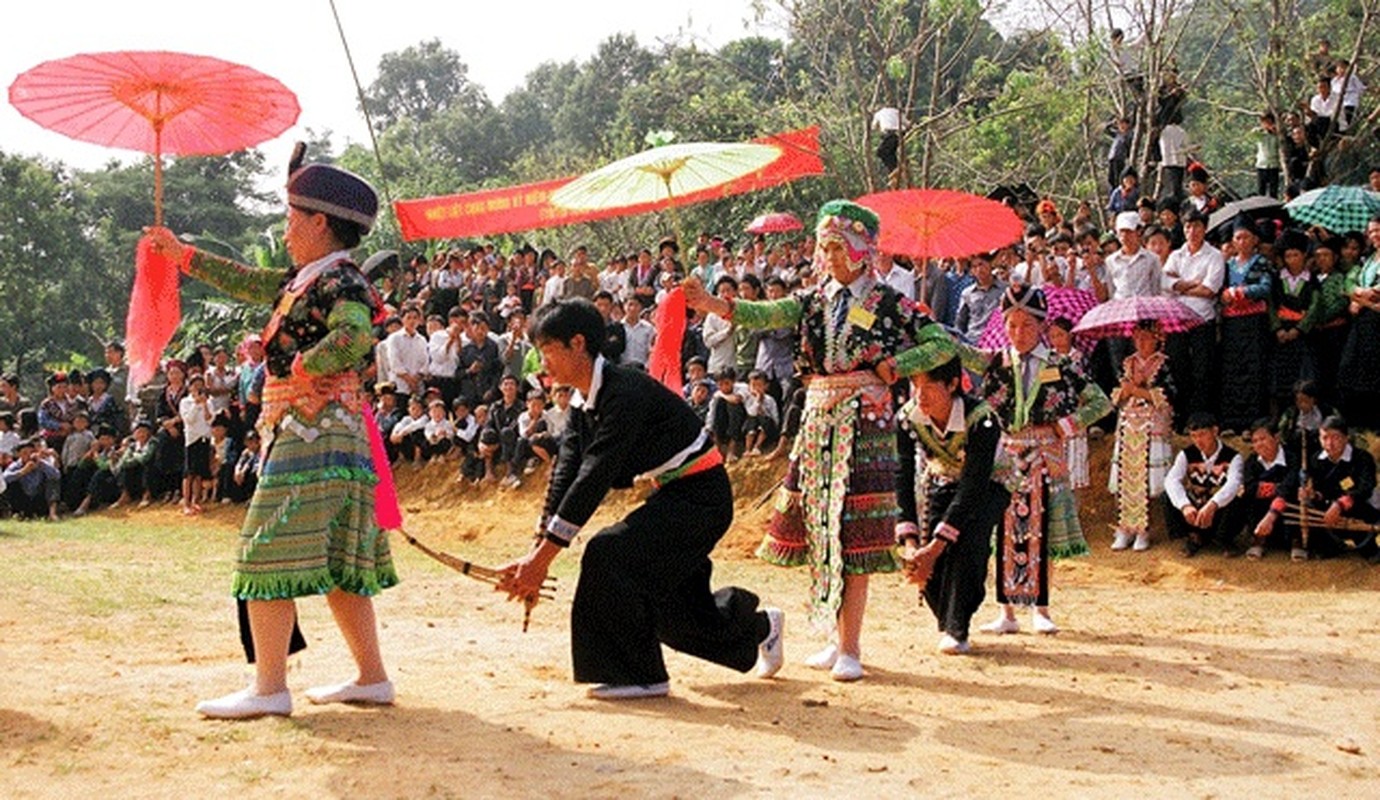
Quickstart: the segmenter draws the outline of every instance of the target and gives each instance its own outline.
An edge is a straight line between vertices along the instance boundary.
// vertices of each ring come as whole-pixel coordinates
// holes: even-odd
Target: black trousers
[[[1216,542],[1225,547],[1236,546],[1238,535],[1244,528],[1246,516],[1249,512],[1245,503],[1232,501],[1215,512],[1211,526],[1205,528],[1189,525],[1180,510],[1173,505],[1166,493],[1163,497],[1167,532],[1170,539],[1181,539],[1191,536],[1197,537],[1198,544],[1205,546]]]
[[[900,137],[898,131],[884,131],[876,151],[877,156],[888,173],[894,172],[899,167],[899,149]]]
[[[994,488],[971,530],[963,531],[956,541],[947,545],[935,563],[934,569],[922,592],[923,599],[935,616],[939,630],[962,642],[968,639],[971,620],[985,599],[985,585],[993,532],[1002,519],[1009,500],[1009,494]]]
[[[1174,383],[1179,395],[1174,402],[1174,426],[1181,431],[1188,417],[1195,412],[1216,412],[1217,386],[1214,361],[1217,350],[1216,322],[1212,321],[1180,333],[1170,334],[1167,339],[1166,348]]]
[[[1279,168],[1256,168],[1257,184],[1257,194],[1274,198],[1278,198],[1279,194],[1281,172]]]
[[[745,673],[756,663],[758,644],[769,634],[769,623],[754,593],[733,586],[711,592],[712,563],[708,557],[733,520],[732,491],[725,469],[719,467],[673,481],[657,491],[623,520],[597,533],[586,545],[571,614],[571,642],[575,681],[582,683],[653,684],[668,680],[660,645]]]

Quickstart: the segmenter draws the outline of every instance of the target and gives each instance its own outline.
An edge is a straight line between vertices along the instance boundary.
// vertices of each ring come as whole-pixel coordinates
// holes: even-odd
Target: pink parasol
[[[756,216],[745,229],[746,232],[755,234],[778,233],[803,230],[803,224],[794,214],[787,212],[773,212]]]
[[[1048,302],[1048,320],[1063,318],[1077,325],[1089,311],[1098,305],[1096,297],[1092,292],[1086,290],[1053,286],[1041,288]],[[977,344],[980,349],[991,351],[1003,350],[1010,345],[1000,312],[994,310]],[[1075,346],[1085,353],[1089,353],[1095,344],[1094,337],[1080,335],[1075,337]]]
[[[210,57],[163,51],[125,51],[77,55],[40,64],[20,75],[9,87],[9,101],[20,113],[44,127],[82,141],[150,153],[154,158],[154,226],[162,227],[163,172],[161,154],[204,155],[223,154],[250,147],[279,135],[295,123],[300,111],[295,95],[277,80],[245,66]],[[130,382],[137,387],[152,377],[162,353],[179,324],[178,267],[159,255],[143,240],[136,251],[136,275],[127,322],[127,344],[131,367]]]
[[[1158,321],[1164,333],[1182,332],[1205,322],[1200,316],[1177,299],[1167,296],[1136,296],[1111,300],[1096,307],[1083,316],[1073,329],[1075,333],[1097,338],[1128,337],[1139,321],[1149,319]]]
[[[1022,223],[1012,209],[998,202],[964,192],[940,189],[915,189],[878,192],[858,198],[857,202],[875,212],[881,219],[878,247],[885,252],[917,258],[957,258],[992,250],[1019,241],[1023,231]]]

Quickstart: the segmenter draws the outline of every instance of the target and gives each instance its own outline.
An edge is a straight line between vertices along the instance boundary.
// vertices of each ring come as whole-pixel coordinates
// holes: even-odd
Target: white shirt
[[[1187,459],[1184,451],[1180,451],[1176,456],[1174,463],[1166,474],[1164,482],[1164,490],[1174,507],[1180,509],[1190,504],[1184,484],[1187,474]],[[1232,459],[1228,467],[1228,476],[1225,482],[1209,500],[1221,510],[1236,497],[1242,485],[1244,460],[1238,452]],[[1217,440],[1217,446],[1211,454],[1204,454],[1206,461],[1211,463],[1216,461],[1222,448],[1221,440]]]
[[[717,375],[727,367],[733,366],[736,361],[732,323],[714,313],[708,313],[702,327],[702,334],[705,344],[710,350],[707,366],[709,374]]]
[[[629,325],[626,320],[622,323],[625,330],[626,340],[626,346],[621,359],[622,364],[635,364],[645,368],[647,366],[656,333],[656,327],[643,318],[639,318],[636,324]]]
[[[402,418],[392,429],[390,438],[396,441],[400,440],[415,431],[424,431],[430,420],[429,416],[424,413],[422,415],[415,417],[409,415]]]
[[[428,360],[427,373],[435,377],[454,378],[458,365],[460,348],[463,344],[463,334],[456,337],[455,346],[450,346],[452,335],[449,328],[444,328],[432,334],[427,344]]]
[[[443,439],[450,439],[454,437],[455,433],[455,426],[449,419],[445,418],[438,420],[431,419],[428,415],[428,419],[424,427],[424,433],[428,441],[432,443],[436,443]]]
[[[195,398],[189,394],[179,401],[179,414],[184,424],[184,441],[187,446],[210,438],[213,415],[210,407],[209,400],[205,406],[198,404]]]
[[[427,371],[429,363],[428,340],[420,331],[409,335],[404,327],[390,335],[383,343],[388,353],[386,361],[388,372],[385,380],[393,382],[399,392],[410,395],[418,392],[423,388],[420,379],[412,383],[400,376],[404,374],[421,375]]]
[[[1161,271],[1158,257],[1142,246],[1134,255],[1127,255],[1121,248],[1104,258],[1110,285],[1109,298],[1116,299],[1137,296],[1155,296],[1161,293]]]
[[[883,277],[883,281],[894,289],[904,297],[911,300],[915,300],[915,289],[916,279],[913,271],[893,263],[889,272]]]
[[[1321,117],[1334,117],[1338,108],[1338,101],[1340,97],[1339,93],[1333,92],[1325,99],[1319,94],[1313,95],[1309,103],[1309,109],[1315,115]]]
[[[1343,99],[1342,106],[1355,107],[1359,105],[1360,97],[1368,88],[1354,71],[1348,80],[1343,75],[1331,79],[1331,96],[1341,96]],[[1345,78],[1347,86],[1343,92],[1343,82]]]
[[[558,299],[564,295],[565,277],[560,275],[552,274],[545,282],[542,294],[542,302],[549,302]]]
[[[1165,126],[1160,135],[1159,141],[1161,152],[1161,162],[1164,167],[1185,167],[1187,163],[1187,135],[1183,128],[1176,124],[1171,123]]]
[[[569,407],[563,408],[554,405],[544,411],[544,416],[546,420],[548,434],[556,438],[560,438],[565,432],[569,423],[570,411]]]
[[[454,423],[455,438],[468,442],[473,442],[480,428],[472,415],[468,415],[462,420],[457,419]]]
[[[873,125],[884,132],[892,132],[899,131],[901,127],[901,114],[898,108],[891,107],[884,107],[875,112],[873,118]]]
[[[1163,292],[1178,299],[1206,321],[1212,321],[1216,316],[1216,294],[1222,289],[1225,273],[1224,260],[1219,250],[1205,242],[1197,253],[1191,253],[1187,244],[1172,252],[1165,263],[1162,285]],[[1200,297],[1178,294],[1171,287],[1179,280],[1197,281],[1213,292],[1214,297]]]

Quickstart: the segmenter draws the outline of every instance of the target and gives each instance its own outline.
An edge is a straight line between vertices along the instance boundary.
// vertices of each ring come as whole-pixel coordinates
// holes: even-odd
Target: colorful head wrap
[[[1045,319],[1047,315],[1047,302],[1042,291],[1036,288],[1013,283],[1002,296],[1000,306],[1003,315],[1012,310],[1024,311],[1041,320]]]
[[[914,349],[915,359],[913,363],[919,372],[928,372],[946,364],[959,356],[958,347],[952,336],[939,324],[930,324],[922,327],[917,333]]]
[[[876,239],[879,227],[879,218],[872,210],[847,200],[832,200],[821,206],[816,227],[816,247],[813,259],[816,269],[828,275],[828,266],[824,254],[825,245],[831,242],[838,242],[844,246],[854,271],[872,267],[876,253]]]

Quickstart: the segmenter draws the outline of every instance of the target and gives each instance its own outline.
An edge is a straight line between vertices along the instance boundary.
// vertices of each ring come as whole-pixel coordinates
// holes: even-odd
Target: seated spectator
[[[1294,461],[1301,461],[1300,455],[1306,451],[1311,455],[1318,449],[1318,434],[1324,419],[1332,415],[1333,409],[1319,400],[1319,387],[1313,380],[1300,380],[1293,386],[1293,403],[1282,412],[1277,425],[1277,429],[1283,445]]]
[[[695,413],[705,424],[706,430],[708,426],[708,417],[712,395],[716,388],[715,382],[706,378],[686,384],[686,388],[689,392],[688,402]]]
[[[120,449],[115,469],[122,493],[111,507],[115,508],[132,501],[134,497],[139,497],[139,507],[143,508],[149,505],[153,497],[150,486],[150,479],[158,446],[153,434],[154,426],[150,420],[143,418],[136,421],[131,436]]]
[[[73,516],[81,517],[93,509],[97,510],[116,501],[121,493],[115,459],[118,452],[116,445],[118,438],[116,430],[108,425],[102,425],[97,432],[95,441],[83,460],[82,467],[89,476],[84,495],[75,508]]]
[[[454,445],[455,426],[448,416],[446,402],[438,396],[428,403],[428,420],[424,427],[424,442],[422,448],[422,458],[432,463],[440,463],[452,449]]]
[[[186,462],[186,450],[183,423],[179,415],[160,420],[159,430],[154,435],[155,455],[146,472],[146,483],[154,501],[169,503],[177,502],[180,498]]]
[[[505,374],[499,386],[500,398],[489,406],[488,430],[482,433],[480,450],[486,465],[485,479],[490,482],[498,480],[495,468],[498,464],[509,464],[509,470],[503,481],[504,488],[515,488],[520,484],[519,471],[511,467],[516,463],[518,447],[518,421],[525,408],[525,404],[519,393],[519,386],[516,376]]]
[[[706,359],[695,355],[686,362],[686,379],[682,391],[685,398],[689,399],[695,384],[704,381],[708,376]]]
[[[1244,462],[1241,501],[1245,520],[1245,526],[1251,536],[1251,543],[1246,552],[1247,559],[1258,560],[1264,556],[1267,546],[1298,548],[1298,542],[1289,542],[1289,532],[1283,524],[1277,522],[1284,508],[1274,509],[1288,486],[1297,487],[1297,462],[1290,458],[1283,446],[1276,425],[1267,418],[1262,417],[1254,422],[1249,433],[1253,455]]]
[[[16,424],[15,413],[8,411],[0,411],[0,455],[14,455],[18,445],[22,438],[16,430]]]
[[[570,402],[571,398],[571,387],[558,384],[552,391],[553,405],[544,411],[544,415],[547,425],[547,432],[555,441],[557,448],[564,438],[568,427],[571,410]],[[557,452],[552,451],[553,458]]]
[[[1187,425],[1192,444],[1178,454],[1165,477],[1166,523],[1170,539],[1184,539],[1184,556],[1193,557],[1210,542],[1217,541],[1230,549],[1234,544],[1234,535],[1240,528],[1240,520],[1236,513],[1239,507],[1228,508],[1238,495],[1242,480],[1243,462],[1241,455],[1221,441],[1217,421],[1210,413],[1200,412],[1190,416]]]
[[[480,484],[486,474],[486,463],[482,450],[484,438],[488,429],[489,409],[487,405],[475,406],[471,420],[472,428],[457,428],[457,442],[463,449],[460,475],[457,479],[457,483],[468,479],[474,486]],[[471,435],[466,439],[465,430],[472,430]],[[494,442],[497,435],[493,433]]]
[[[736,373],[731,366],[716,375],[716,389],[710,402],[707,421],[707,426],[726,461],[731,463],[737,460],[744,451],[744,426],[746,419],[745,403],[748,396],[747,384],[737,382]]]
[[[398,455],[397,447],[392,440],[391,434],[395,426],[405,415],[405,409],[398,408],[395,387],[391,382],[382,382],[375,385],[376,404],[375,415],[390,463],[396,462]]]
[[[74,415],[72,432],[65,438],[61,451],[60,467],[62,484],[61,498],[67,509],[74,509],[80,505],[85,496],[88,484],[94,471],[94,462],[84,464],[96,442],[96,434],[91,430],[89,417],[87,411],[79,411]]]
[[[743,428],[746,453],[752,456],[760,456],[765,451],[769,451],[776,445],[780,430],[780,421],[779,408],[775,399],[768,392],[768,380],[763,372],[755,370],[749,373],[748,395],[744,402],[745,419]]]
[[[407,414],[394,425],[388,439],[393,445],[400,459],[411,462],[419,468],[423,462],[426,446],[425,428],[430,419],[425,411],[424,398],[420,396],[409,398]]]
[[[1353,446],[1349,439],[1349,424],[1337,414],[1323,420],[1319,434],[1320,450],[1307,459],[1303,488],[1287,484],[1282,491],[1286,500],[1295,497],[1314,512],[1321,512],[1321,525],[1310,525],[1306,541],[1302,530],[1290,533],[1290,540],[1296,544],[1290,557],[1297,560],[1313,557],[1330,557],[1354,550],[1374,564],[1380,563],[1374,532],[1353,530],[1341,526],[1342,520],[1354,520],[1373,525],[1380,521],[1380,512],[1369,503],[1376,486],[1376,463],[1366,448]],[[1277,499],[1274,509],[1284,510],[1284,500]]]
[[[25,439],[19,443],[13,461],[0,473],[6,486],[4,496],[7,504],[13,513],[22,518],[45,517],[50,521],[57,521],[61,489],[61,473],[35,439]]]
[[[526,412],[520,416],[517,424],[518,440],[514,461],[510,469],[510,474],[516,474],[519,468],[523,475],[532,474],[538,467],[538,462],[549,467],[558,453],[559,443],[550,431],[545,413],[546,409],[545,396],[540,390],[532,390],[527,393]]]

